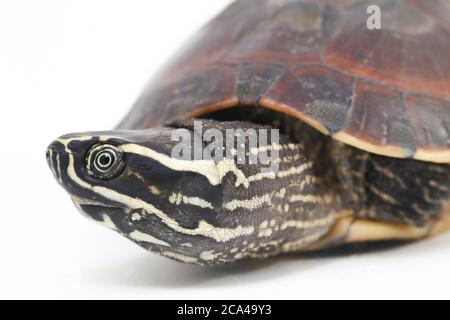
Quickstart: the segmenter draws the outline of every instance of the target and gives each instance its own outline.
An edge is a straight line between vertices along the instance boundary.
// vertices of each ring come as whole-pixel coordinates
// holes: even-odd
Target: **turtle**
[[[400,0],[371,1],[359,0],[246,0],[233,3],[201,29],[171,62],[164,67],[149,84],[129,112],[114,130],[67,134],[57,139],[47,148],[47,160],[57,181],[69,194],[78,209],[87,217],[119,233],[147,250],[180,262],[204,265],[224,264],[244,259],[269,257],[283,253],[329,250],[349,245],[394,241],[409,242],[438,234],[450,228],[450,1]],[[369,28],[370,5],[379,11],[381,28]],[[236,137],[227,145],[219,138]],[[220,147],[205,153],[213,142]]]

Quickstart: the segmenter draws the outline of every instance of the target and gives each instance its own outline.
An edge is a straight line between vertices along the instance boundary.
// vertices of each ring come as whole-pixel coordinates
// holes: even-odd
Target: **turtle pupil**
[[[105,152],[105,153],[100,154],[98,158],[98,163],[102,168],[106,168],[110,166],[111,166],[112,162],[112,158],[111,154]]]

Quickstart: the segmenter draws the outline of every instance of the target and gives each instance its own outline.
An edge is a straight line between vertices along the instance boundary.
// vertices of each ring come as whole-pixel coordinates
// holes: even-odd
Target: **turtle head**
[[[66,135],[54,141],[47,149],[47,161],[57,181],[70,195],[78,209],[86,216],[122,234],[147,249],[188,262],[195,262],[200,253],[195,250],[207,245],[204,241],[214,241],[209,237],[204,237],[216,222],[218,211],[222,203],[222,189],[213,161],[185,161],[172,157],[172,151],[178,142],[173,140],[173,128],[160,128],[147,130],[94,132]]]
[[[56,179],[70,195],[78,209],[86,216],[120,233],[146,249],[179,261],[200,264],[219,264],[250,257],[268,256],[291,248],[300,238],[300,246],[308,241],[323,234],[329,226],[306,228],[303,220],[298,223],[290,217],[293,211],[302,213],[301,219],[315,221],[331,208],[321,204],[312,170],[312,165],[303,154],[301,145],[294,144],[287,136],[271,134],[270,144],[264,139],[266,127],[244,122],[217,122],[210,120],[204,122],[202,136],[192,123],[172,123],[172,127],[144,130],[95,132],[62,136],[48,147],[47,159]],[[293,244],[289,244],[289,239],[295,240]],[[215,157],[208,157],[209,151]],[[201,147],[199,152],[196,141]]]

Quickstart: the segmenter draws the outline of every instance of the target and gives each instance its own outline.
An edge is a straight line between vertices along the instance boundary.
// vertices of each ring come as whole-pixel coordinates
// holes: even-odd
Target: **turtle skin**
[[[304,121],[321,132],[354,147],[373,153],[391,157],[408,158],[440,163],[450,163],[450,1],[444,0],[327,1],[289,0],[249,0],[235,2],[216,18],[201,29],[175,59],[156,76],[118,127],[120,129],[137,129],[157,127],[169,121],[203,115],[225,109],[242,106],[272,109]],[[366,25],[368,15],[365,10],[372,3],[381,7],[382,25],[381,30],[369,30]]]

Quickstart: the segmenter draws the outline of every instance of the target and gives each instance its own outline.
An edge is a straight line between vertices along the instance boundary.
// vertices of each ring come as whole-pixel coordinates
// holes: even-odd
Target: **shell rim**
[[[378,145],[341,131],[335,133],[331,133],[322,125],[316,121],[287,106],[276,103],[272,103],[268,100],[259,100],[256,104],[248,107],[260,107],[278,112],[297,118],[323,134],[343,143],[367,152],[393,158],[408,158],[426,162],[430,162],[442,164],[450,164],[450,148],[416,148],[413,152],[409,149],[398,146],[390,145]],[[201,107],[196,110],[185,115],[186,118],[190,117],[203,116],[212,112],[235,108],[239,105],[238,99],[230,99],[219,103]]]

